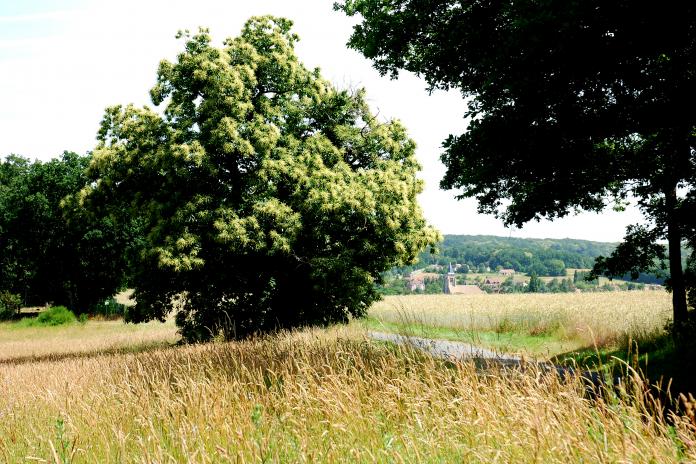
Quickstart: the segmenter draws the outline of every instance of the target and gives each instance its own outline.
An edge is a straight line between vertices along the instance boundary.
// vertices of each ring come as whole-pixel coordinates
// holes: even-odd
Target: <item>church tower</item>
[[[453,269],[451,262],[449,265],[449,271],[445,277],[444,282],[444,286],[443,290],[445,294],[452,294],[455,288],[456,284],[456,276]]]

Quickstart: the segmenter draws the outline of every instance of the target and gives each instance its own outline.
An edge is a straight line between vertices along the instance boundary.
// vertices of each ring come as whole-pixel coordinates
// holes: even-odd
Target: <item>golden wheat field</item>
[[[536,294],[432,295],[389,296],[372,306],[369,315],[380,323],[452,329],[465,335],[469,332],[519,333],[529,336],[548,336],[550,343],[558,344],[558,349],[574,349],[584,346],[608,346],[629,337],[640,339],[662,331],[671,314],[671,295],[663,291],[620,292]],[[486,338],[479,340],[486,345]]]
[[[65,463],[377,462],[696,462],[696,430],[688,417],[673,417],[669,426],[647,396],[616,393],[595,400],[588,398],[582,385],[577,381],[560,382],[556,377],[534,371],[478,371],[473,364],[445,362],[408,349],[371,342],[358,324],[345,327],[287,333],[248,341],[151,349],[130,353],[107,352],[107,344],[73,358],[52,329],[45,329],[43,350],[60,347],[65,356],[28,358],[23,348],[14,357],[7,343],[0,342],[0,462],[32,462]],[[139,343],[143,336],[124,325],[123,337]],[[86,332],[66,332],[78,348]],[[12,329],[0,325],[0,340]],[[31,332],[34,342],[43,339],[41,333]]]
[[[696,462],[696,432],[693,416],[662,416],[660,406],[645,392],[640,379],[598,398],[589,397],[580,381],[562,381],[531,367],[523,371],[478,370],[472,363],[443,361],[405,347],[374,343],[360,324],[324,329],[310,329],[238,342],[185,346],[172,345],[177,338],[171,323],[134,326],[116,322],[89,322],[84,325],[54,328],[15,328],[3,323],[0,330],[0,462],[95,463],[350,462]],[[421,309],[446,320],[448,311],[470,314],[487,309],[509,316],[521,308],[572,313],[565,305],[538,298],[511,300],[507,314],[499,298],[475,300],[446,307],[457,299],[425,297],[419,300]],[[631,323],[610,319],[614,331],[637,327],[641,305],[657,305],[648,317],[662,320],[664,295],[645,294],[655,300],[634,299],[625,304]],[[585,323],[601,326],[601,316],[612,311],[593,304],[612,302],[600,298],[577,299],[575,309],[584,308]],[[373,309],[388,312],[395,301],[390,298]]]

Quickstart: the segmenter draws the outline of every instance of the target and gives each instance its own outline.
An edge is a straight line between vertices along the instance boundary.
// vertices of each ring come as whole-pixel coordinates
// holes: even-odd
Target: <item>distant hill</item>
[[[446,235],[440,246],[440,252],[434,256],[424,252],[420,256],[421,266],[435,264],[445,265],[452,262],[468,266],[471,271],[486,267],[492,269],[500,267],[526,273],[535,272],[539,275],[565,275],[565,268],[591,268],[597,256],[610,254],[618,244],[571,239],[544,239],[504,237],[484,235]]]
[[[426,252],[420,254],[418,265],[394,269],[401,274],[436,264],[447,266],[449,263],[460,264],[460,272],[484,272],[498,268],[513,269],[518,272],[527,273],[535,273],[541,276],[564,276],[568,268],[586,269],[592,267],[596,257],[609,255],[615,248],[618,243],[598,242],[574,239],[546,239],[505,237],[485,235],[446,235],[439,247],[439,253],[432,255]],[[645,275],[638,280],[649,283],[658,283],[663,280]]]

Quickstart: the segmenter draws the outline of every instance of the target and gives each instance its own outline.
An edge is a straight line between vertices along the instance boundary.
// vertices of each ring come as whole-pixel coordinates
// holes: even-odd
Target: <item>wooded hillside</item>
[[[547,276],[564,276],[567,269],[591,269],[597,256],[608,256],[618,244],[574,239],[548,239],[504,237],[485,235],[445,235],[437,254],[420,253],[419,261],[416,265],[394,269],[399,273],[406,273],[435,264],[444,265],[451,263],[461,264],[460,272],[484,272],[498,268],[513,269],[517,272]],[[661,283],[665,279],[642,274],[637,281],[648,283]]]
[[[488,267],[494,270],[497,266],[527,273],[535,272],[539,275],[564,275],[564,268],[591,268],[595,258],[600,255],[608,255],[615,248],[616,244],[570,239],[549,239],[517,238],[482,235],[445,235],[437,254],[421,253],[418,267],[436,264],[446,265],[450,262],[467,265],[472,272],[479,267]]]

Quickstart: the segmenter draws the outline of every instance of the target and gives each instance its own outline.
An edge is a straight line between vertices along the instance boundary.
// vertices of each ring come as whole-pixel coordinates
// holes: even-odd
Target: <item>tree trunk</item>
[[[672,288],[673,310],[673,320],[676,331],[686,322],[687,316],[687,310],[686,291],[681,259],[681,248],[682,236],[677,209],[677,196],[676,187],[666,192],[667,225],[668,250],[670,273],[670,283]]]

